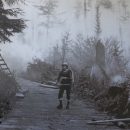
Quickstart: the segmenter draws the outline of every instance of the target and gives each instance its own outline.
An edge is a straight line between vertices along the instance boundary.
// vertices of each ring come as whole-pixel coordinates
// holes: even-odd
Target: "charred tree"
[[[87,4],[86,0],[84,0],[84,17],[86,17],[87,9]]]
[[[100,6],[98,4],[96,7],[96,25],[95,30],[96,28],[95,33],[96,31],[96,36],[98,39],[101,33],[101,29],[100,16],[101,18],[100,11]]]
[[[67,55],[69,48],[69,43],[71,42],[70,38],[70,34],[68,33],[67,33],[63,36],[62,40],[61,53],[62,57],[61,55],[62,59],[62,63],[66,61],[67,59]]]

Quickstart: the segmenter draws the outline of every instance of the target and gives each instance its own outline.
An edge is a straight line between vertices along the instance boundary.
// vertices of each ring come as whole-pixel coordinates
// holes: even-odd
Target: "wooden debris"
[[[117,121],[117,126],[121,128],[126,128],[127,126],[127,124],[121,121],[119,121],[118,123]]]
[[[60,88],[57,86],[47,85],[45,84],[41,84],[39,85],[45,88],[58,89]]]
[[[118,122],[126,122],[124,121],[129,122],[130,122],[130,118],[126,118],[122,119],[117,119],[105,120],[91,121],[87,122],[87,124],[97,124],[104,123],[113,122],[111,123]]]
[[[97,106],[102,110],[115,115],[118,116],[122,116],[125,111],[126,111],[128,103],[129,93],[128,87],[123,87],[125,86],[120,87],[112,86],[114,87],[110,87],[109,89],[102,93],[98,95],[95,99]]]
[[[15,97],[16,96],[18,98],[24,98],[24,95],[21,93],[16,93]]]

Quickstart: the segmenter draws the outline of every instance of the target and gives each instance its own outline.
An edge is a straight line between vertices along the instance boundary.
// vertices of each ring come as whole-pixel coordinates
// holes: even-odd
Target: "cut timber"
[[[102,123],[115,122],[124,122],[125,121],[130,122],[130,118],[124,118],[122,119],[117,119],[105,120],[92,121],[86,122],[89,124],[98,124]]]
[[[58,89],[60,88],[57,86],[47,85],[45,84],[41,84],[39,85],[45,88]]]
[[[128,104],[129,92],[129,88],[126,83],[122,83],[120,86],[122,87],[114,86],[112,86],[107,89],[104,91],[100,93],[99,94],[99,95],[95,97],[96,104],[99,109],[106,112],[116,115],[122,117],[120,116],[125,117],[122,115],[124,115],[123,113],[125,112]]]
[[[16,93],[15,97],[16,96],[18,98],[24,98],[24,95],[21,93]]]
[[[121,128],[126,128],[127,127],[126,123],[122,122],[117,122],[117,126]]]

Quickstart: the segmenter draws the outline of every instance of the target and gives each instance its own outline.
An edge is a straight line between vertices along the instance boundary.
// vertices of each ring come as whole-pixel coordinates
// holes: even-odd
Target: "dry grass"
[[[14,96],[15,98],[16,89],[16,87],[17,89],[16,84],[13,79],[4,73],[0,71],[0,117],[3,117],[4,114],[7,113],[8,110],[10,109],[13,102]]]

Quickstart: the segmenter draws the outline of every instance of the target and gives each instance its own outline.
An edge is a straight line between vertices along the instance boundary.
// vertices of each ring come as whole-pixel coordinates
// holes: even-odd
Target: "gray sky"
[[[62,35],[66,32],[70,32],[73,38],[74,38],[76,34],[80,33],[84,35],[85,36],[94,36],[95,32],[95,6],[96,0],[86,0],[90,2],[90,6],[88,6],[88,10],[86,19],[84,19],[83,11],[82,7],[83,3],[83,0],[68,0],[70,1],[64,0],[58,0],[58,5],[59,5],[56,9],[55,16],[57,16],[53,19],[51,20],[55,21],[55,23],[48,31],[48,36],[47,33],[47,29],[43,26],[39,25],[44,21],[45,23],[45,17],[44,17],[40,15],[39,16],[40,12],[35,6],[36,5],[40,5],[44,4],[44,0],[26,0],[26,5],[19,4],[21,5],[18,6],[23,9],[25,13],[23,17],[28,20],[27,25],[29,26],[25,29],[23,34],[16,34],[12,39],[13,42],[6,45],[1,46],[2,50],[2,54],[3,54],[7,62],[12,69],[18,69],[25,68],[26,64],[30,61],[31,61],[33,57],[38,57],[44,59],[48,54],[51,47],[58,43],[60,44],[60,39]],[[130,46],[129,47],[130,35],[130,24],[129,26],[130,19],[124,22],[121,22],[121,18],[120,16],[124,14],[124,12],[123,8],[119,7],[119,0],[110,0],[114,3],[112,9],[105,9],[102,5],[100,9],[101,13],[101,24],[102,32],[101,36],[103,39],[111,37],[111,36],[116,38],[120,41],[122,36],[123,45],[127,53]],[[76,18],[76,13],[75,15],[76,9],[74,8],[78,7],[79,5],[79,11],[78,9],[79,17],[80,18]],[[128,15],[130,12],[130,1],[126,0],[127,1]],[[119,32],[119,24],[120,25],[121,35]],[[80,8],[80,4],[77,2],[79,1],[81,2],[81,6]]]

